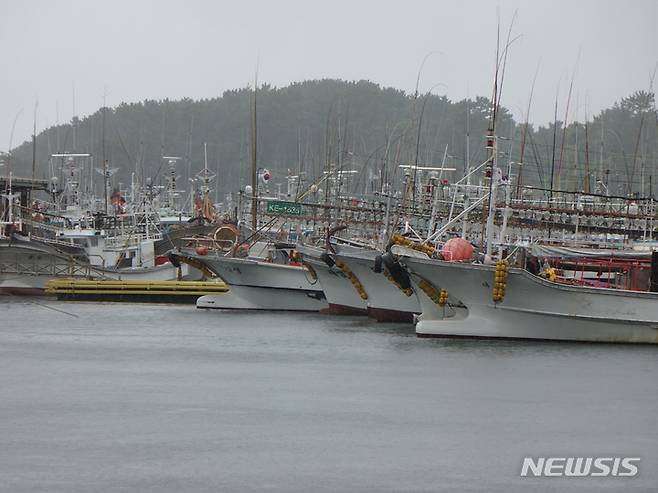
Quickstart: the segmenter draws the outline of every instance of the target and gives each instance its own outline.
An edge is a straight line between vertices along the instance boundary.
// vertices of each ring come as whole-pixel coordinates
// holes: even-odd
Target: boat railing
[[[640,291],[647,291],[649,287],[649,280],[651,268],[651,261],[647,259],[597,258],[557,258],[551,260],[550,264],[560,271],[559,282],[594,287],[605,287],[617,289]]]
[[[52,245],[66,247],[71,247],[72,243],[69,241],[65,241],[55,238],[50,238],[39,236],[31,233],[30,238],[34,240],[40,241],[47,244]]]
[[[182,242],[188,247],[196,248],[201,247],[206,247],[210,251],[224,254],[231,251],[235,244],[234,240],[224,239],[216,239],[212,237],[204,236],[196,236],[192,237],[183,237]]]
[[[158,241],[162,237],[158,234],[154,234],[138,233],[140,234],[123,235],[115,236],[106,238],[105,245],[108,248],[125,248],[139,246],[143,241],[150,240]]]
[[[0,263],[0,272],[19,275],[40,276],[65,277],[108,278],[105,274],[90,264],[81,262],[72,257],[64,258],[57,256],[44,256],[34,255],[29,258],[18,253],[14,256],[5,254]]]
[[[44,222],[38,221],[31,219],[23,219],[23,223],[29,226],[34,229],[38,229],[53,232],[57,232],[61,230],[61,227]]]

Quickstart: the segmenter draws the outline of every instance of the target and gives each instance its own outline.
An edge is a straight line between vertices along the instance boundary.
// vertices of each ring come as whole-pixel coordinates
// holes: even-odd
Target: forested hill
[[[479,164],[485,157],[484,143],[490,104],[487,98],[479,97],[472,100],[451,101],[444,96],[413,95],[365,81],[314,80],[279,88],[262,85],[257,94],[258,164],[273,171],[273,182],[282,181],[288,169],[296,173],[301,169],[311,177],[317,177],[330,162],[364,171],[358,176],[362,184],[378,175],[387,154],[391,163],[412,162],[417,158],[420,164],[440,164],[447,148],[446,164],[457,168],[460,177],[465,166],[467,119],[470,127],[470,155],[472,164]],[[251,107],[252,90],[245,88],[226,92],[221,97],[199,100],[159,101],[149,100],[102,109],[85,118],[47,129],[37,135],[37,177],[48,178],[52,172],[47,161],[51,153],[59,152],[81,152],[94,154],[94,167],[101,167],[104,155],[111,167],[120,169],[112,181],[128,185],[133,172],[143,181],[148,176],[161,184],[165,173],[162,156],[180,156],[179,174],[184,184],[203,167],[204,157],[203,143],[207,143],[209,168],[219,170],[218,187],[222,194],[248,184],[250,175]],[[640,192],[640,181],[654,175],[658,153],[658,128],[653,95],[641,91],[621,100],[615,106],[594,117],[586,132],[583,124],[569,124],[564,147],[559,121],[554,152],[553,127],[530,129],[526,140],[524,182],[549,187],[551,165],[564,187],[584,189],[587,180],[593,190],[595,178],[603,176],[617,192],[633,182],[633,191]],[[500,143],[500,152],[512,151],[512,161],[519,161],[523,127],[504,108],[499,112],[498,135],[513,138]],[[32,143],[27,141],[13,151],[10,165],[17,174],[30,176],[32,163]],[[412,121],[417,122],[422,113],[420,140]]]

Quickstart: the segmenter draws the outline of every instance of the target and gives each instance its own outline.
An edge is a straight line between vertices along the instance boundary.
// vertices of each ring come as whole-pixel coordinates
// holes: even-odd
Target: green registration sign
[[[298,203],[293,202],[277,201],[271,201],[267,203],[267,213],[274,214],[288,215],[295,216],[302,216],[302,205]]]

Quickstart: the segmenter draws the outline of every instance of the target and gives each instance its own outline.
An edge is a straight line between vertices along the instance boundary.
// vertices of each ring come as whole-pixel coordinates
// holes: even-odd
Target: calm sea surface
[[[658,491],[658,347],[417,339],[412,326],[379,324],[360,318],[245,312],[204,312],[188,306],[72,303],[11,298],[0,300],[0,492],[171,492],[270,491],[293,492],[334,491],[500,491]],[[520,468],[523,456],[641,456],[636,478],[520,478]]]

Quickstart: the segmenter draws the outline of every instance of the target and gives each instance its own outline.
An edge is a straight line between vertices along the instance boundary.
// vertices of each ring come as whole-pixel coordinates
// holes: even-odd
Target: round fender
[[[327,266],[331,268],[335,265],[335,261],[334,260],[327,252],[323,252],[320,256],[320,258]]]
[[[378,255],[375,257],[374,264],[374,272],[377,273],[381,273],[382,271],[382,255]]]
[[[400,265],[390,252],[385,253],[387,254],[382,255],[382,262],[393,278],[400,286],[403,289],[407,289],[411,287],[409,276],[405,269]]]
[[[175,254],[170,252],[170,253],[167,254],[168,257],[170,262],[177,268],[181,266],[181,263],[179,259],[178,255]]]

